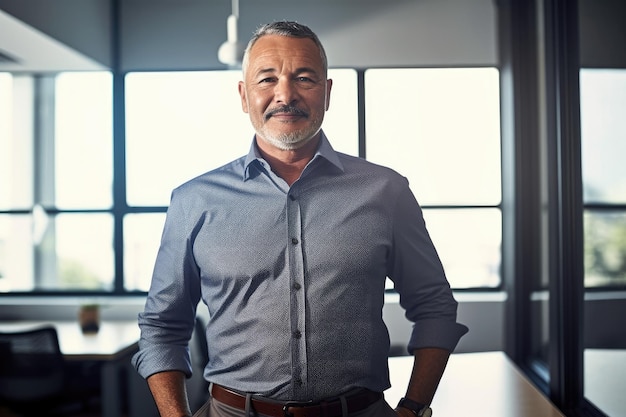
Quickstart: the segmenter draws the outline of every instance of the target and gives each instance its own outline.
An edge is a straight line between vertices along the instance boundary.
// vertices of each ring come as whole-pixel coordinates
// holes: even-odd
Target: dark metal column
[[[556,336],[549,348],[550,364],[550,393],[552,398],[567,415],[577,415],[583,400],[583,352],[582,337],[584,282],[583,248],[584,240],[583,228],[580,117],[578,15],[577,0],[543,0],[545,43],[546,95],[549,182],[549,189],[552,196],[549,207],[550,225],[550,296],[552,301],[550,305],[550,331]]]

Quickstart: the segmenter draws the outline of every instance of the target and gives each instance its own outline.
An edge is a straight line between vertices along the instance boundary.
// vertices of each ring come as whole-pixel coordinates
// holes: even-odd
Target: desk
[[[457,353],[450,356],[449,362],[432,404],[434,415],[441,417],[454,417],[458,416],[475,417],[523,417],[530,416],[553,417],[562,417],[563,415],[517,368],[503,352]],[[413,357],[407,356],[389,358],[390,375],[392,387],[385,392],[385,399],[394,407],[405,393],[412,368]]]
[[[0,322],[0,331],[8,332],[26,330],[47,325],[53,325],[57,330],[61,352],[68,361],[77,361],[86,360],[102,362],[101,374],[102,388],[102,417],[118,417],[121,413],[120,386],[119,380],[121,373],[127,365],[128,357],[136,351],[140,333],[137,321],[102,321],[99,332],[91,334],[83,334],[77,321],[30,321]]]

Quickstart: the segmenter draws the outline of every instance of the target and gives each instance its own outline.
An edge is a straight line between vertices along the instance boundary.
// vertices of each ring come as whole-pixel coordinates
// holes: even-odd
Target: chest
[[[248,195],[237,193],[222,197],[217,204],[209,205],[193,239],[193,253],[202,275],[207,278],[220,279],[239,277],[277,276],[284,272],[297,260],[310,272],[331,270],[348,272],[373,267],[380,268],[385,261],[391,242],[391,216],[387,201],[376,192],[346,194],[335,190],[328,185],[304,189],[293,188],[287,195]]]

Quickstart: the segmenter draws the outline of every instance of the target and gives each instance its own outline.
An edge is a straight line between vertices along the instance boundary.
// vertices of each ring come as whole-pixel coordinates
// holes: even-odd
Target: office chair
[[[0,403],[12,410],[22,415],[31,415],[38,414],[43,410],[51,410],[64,391],[65,383],[65,362],[60,349],[56,329],[52,327],[44,327],[33,330],[12,332],[0,332]]]

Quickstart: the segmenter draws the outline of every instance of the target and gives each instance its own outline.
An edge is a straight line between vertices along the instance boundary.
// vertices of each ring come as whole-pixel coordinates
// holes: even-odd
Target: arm
[[[450,353],[448,350],[439,348],[421,348],[414,351],[414,364],[408,388],[405,397],[414,401],[425,405],[429,405],[433,398],[438,385],[445,369]],[[416,417],[410,410],[404,408],[398,407],[395,412],[402,417]]]
[[[184,373],[179,371],[166,371],[151,375],[147,380],[149,387],[154,399],[161,417],[187,417],[192,415],[189,407],[186,390]]]
[[[438,255],[428,233],[420,208],[411,192],[407,189],[401,196],[396,207],[396,217],[394,261],[391,277],[400,296],[400,304],[405,309],[407,318],[415,324],[409,343],[409,352],[414,353],[414,366],[405,398],[424,405],[430,404],[447,364],[448,359],[462,335],[467,332],[467,328],[456,322],[457,306]],[[409,409],[398,407],[396,411],[399,416],[416,417]]]
[[[141,377],[145,377],[161,416],[166,417],[191,416],[186,393],[185,378],[191,375],[192,370],[188,345],[191,336],[193,332],[196,308],[200,298],[200,279],[192,253],[190,242],[193,238],[191,231],[198,216],[188,215],[184,205],[186,198],[173,198],[169,208],[158,254],[156,259],[150,288],[144,309],[138,316],[138,322],[141,332],[138,352],[132,357],[132,363]]]

